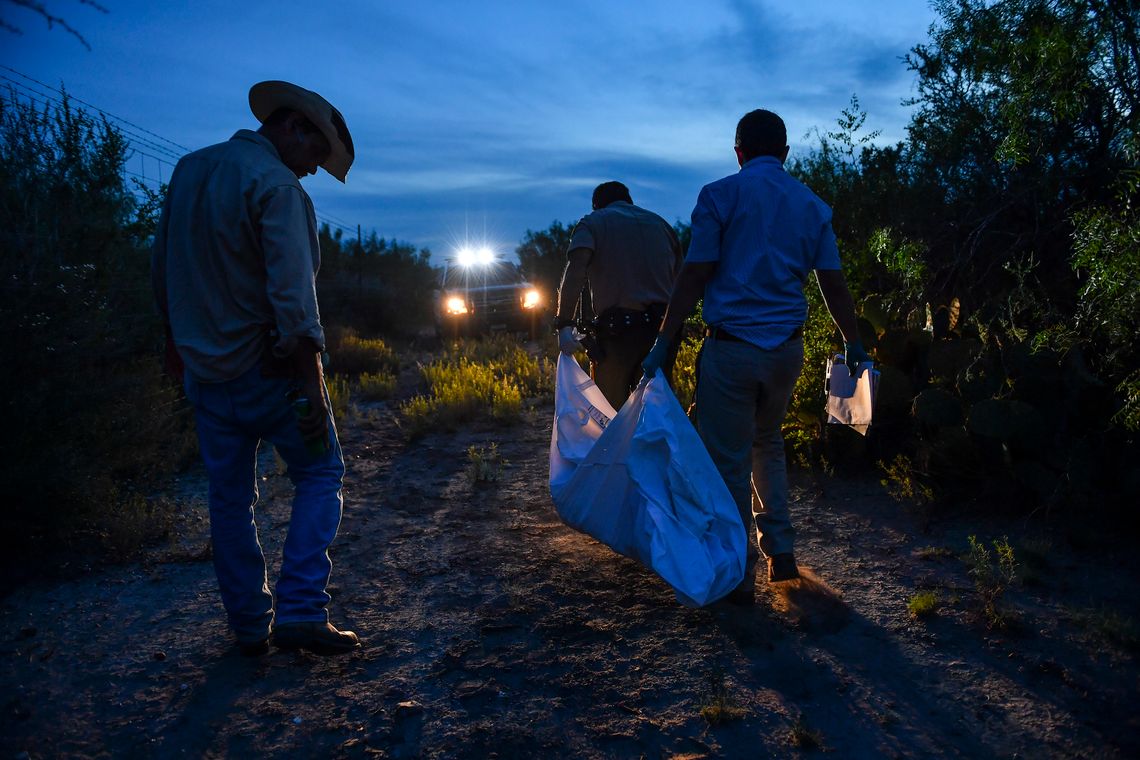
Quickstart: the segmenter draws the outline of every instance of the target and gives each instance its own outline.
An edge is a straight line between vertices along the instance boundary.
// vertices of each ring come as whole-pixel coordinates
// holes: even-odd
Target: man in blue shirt
[[[848,366],[868,359],[858,338],[853,300],[843,276],[829,207],[782,168],[788,152],[784,122],[771,111],[755,110],[742,117],[737,126],[735,150],[741,171],[703,187],[692,214],[692,238],[686,259],[673,291],[658,339],[642,365],[647,375],[656,374],[676,333],[703,295],[703,318],[709,326],[699,361],[696,420],[701,437],[734,498],[746,528],[756,523],[756,541],[750,535],[746,578],[727,600],[749,605],[754,599],[758,543],[767,559],[770,583],[799,578],[787,501],[788,486],[781,423],[803,363],[802,327],[808,315],[803,283],[814,269],[826,306],[844,338]],[[760,503],[753,509],[753,482]]]

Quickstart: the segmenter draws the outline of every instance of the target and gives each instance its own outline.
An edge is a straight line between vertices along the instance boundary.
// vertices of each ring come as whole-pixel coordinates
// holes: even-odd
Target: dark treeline
[[[1009,486],[1013,504],[1097,508],[1107,496],[1136,492],[1136,432],[1140,418],[1140,376],[1135,331],[1140,321],[1140,226],[1136,211],[1140,149],[1140,33],[1134,4],[1080,0],[957,1],[936,3],[941,20],[905,60],[918,79],[915,109],[905,142],[877,148],[863,131],[865,116],[854,98],[834,131],[819,136],[819,147],[790,168],[832,205],[849,277],[864,298],[863,329],[893,390],[906,386],[914,395],[883,392],[884,423],[895,444],[882,446],[890,476],[914,493],[912,479],[948,489]]]
[[[373,231],[359,239],[355,236],[345,236],[342,229],[332,230],[328,224],[322,224],[319,235],[322,264],[318,279],[322,320],[326,327],[347,328],[374,335],[411,336],[432,321],[430,292],[437,286],[437,273],[430,263],[430,250],[394,240],[386,240]]]
[[[5,495],[4,566],[0,569],[9,584],[19,581],[28,558],[60,558],[60,566],[79,566],[87,554],[122,554],[167,530],[168,511],[148,497],[147,487],[155,476],[185,461],[194,449],[188,416],[173,385],[163,379],[156,358],[162,339],[149,284],[148,240],[152,237],[160,197],[142,187],[130,188],[122,171],[130,146],[113,126],[74,107],[65,96],[60,105],[38,108],[10,90],[0,96],[0,273],[3,295],[0,299],[0,393],[8,433],[0,438],[0,487]]]

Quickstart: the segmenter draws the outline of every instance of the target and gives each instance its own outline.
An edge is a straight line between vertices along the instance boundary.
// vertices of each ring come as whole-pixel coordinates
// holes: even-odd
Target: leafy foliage
[[[327,223],[318,230],[322,262],[318,278],[318,291],[322,308],[322,322],[327,326],[349,327],[367,334],[402,335],[413,336],[422,327],[432,323],[430,291],[437,286],[437,273],[430,263],[430,251],[425,248],[417,249],[409,244],[380,237],[373,231],[357,240],[346,240],[339,227],[334,233]]]
[[[352,327],[339,330],[329,330],[327,340],[330,357],[330,368],[337,373],[351,375],[359,375],[365,373],[374,373],[393,374],[399,370],[400,363],[398,355],[385,340],[378,338],[360,338]]]
[[[929,475],[932,489],[951,479],[1007,479],[1019,493],[1038,504],[1066,497],[1111,504],[1092,494],[1106,483],[1135,488],[1136,479],[1124,475],[1138,448],[1133,434],[1140,428],[1140,379],[1134,327],[1140,320],[1140,224],[1135,212],[1140,160],[1140,25],[1126,4],[1087,0],[944,0],[933,5],[941,18],[905,61],[916,77],[915,108],[905,142],[880,148],[855,96],[814,148],[790,163],[789,170],[829,203],[848,281],[864,307],[865,341],[883,367],[882,430],[891,440],[867,441],[883,461],[899,463],[898,454]],[[805,343],[806,365],[784,430],[801,456],[819,436],[818,381],[809,376],[835,338],[823,312],[813,338],[814,302]],[[1007,404],[976,409],[979,423],[994,410],[1011,412],[989,438],[921,411],[912,413],[909,401],[931,385],[952,395],[964,411],[995,399]],[[1050,437],[1051,427],[1086,435]],[[1101,470],[1081,463],[1088,448]],[[1050,399],[1055,403],[1043,414],[1032,410]]]
[[[469,476],[472,483],[497,482],[501,477],[503,467],[508,464],[500,452],[497,443],[493,442],[486,446],[469,446],[467,453],[469,465]]]
[[[446,348],[443,357],[420,369],[430,389],[430,394],[416,396],[400,406],[400,423],[409,439],[415,439],[432,430],[451,430],[461,424],[486,417],[506,424],[517,421],[523,409],[523,396],[533,396],[548,392],[553,389],[553,367],[547,360],[532,357],[516,343],[501,337],[477,341],[459,341]]]
[[[1017,618],[1004,599],[1006,590],[1016,580],[1018,567],[1014,550],[1007,538],[992,540],[992,551],[974,535],[969,535],[969,550],[966,559],[970,574],[974,581],[981,605],[981,613],[988,627],[1007,631],[1016,625]]]
[[[38,108],[10,91],[0,98],[0,275],[4,295],[0,300],[0,352],[9,359],[0,370],[0,392],[11,434],[0,441],[0,485],[8,496],[10,530],[5,532],[5,557],[18,558],[68,547],[97,551],[101,543],[127,555],[167,523],[142,495],[152,479],[186,460],[193,448],[187,411],[176,389],[161,376],[157,357],[161,339],[150,296],[147,237],[154,224],[154,196],[139,202],[122,179],[128,145],[116,128],[73,107],[66,95],[58,107]],[[123,518],[132,514],[141,516],[133,532]]]

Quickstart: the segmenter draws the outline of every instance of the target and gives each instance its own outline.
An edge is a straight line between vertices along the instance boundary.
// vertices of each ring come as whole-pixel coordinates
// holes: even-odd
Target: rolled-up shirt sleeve
[[[274,350],[280,357],[293,353],[300,338],[310,338],[322,352],[325,347],[325,337],[320,321],[316,290],[316,276],[320,261],[314,210],[308,197],[300,187],[278,186],[270,190],[263,201],[260,231],[262,248],[265,256],[267,295],[274,311],[279,338]]]
[[[706,186],[701,191],[691,216],[691,239],[685,261],[695,263],[716,262],[720,260],[723,226],[709,190]]]

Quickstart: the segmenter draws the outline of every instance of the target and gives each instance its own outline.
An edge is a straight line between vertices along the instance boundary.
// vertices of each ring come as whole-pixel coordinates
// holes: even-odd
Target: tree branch
[[[72,26],[63,18],[52,14],[43,3],[38,0],[5,0],[12,4],[26,9],[42,17],[47,23],[49,30],[57,25],[75,37],[87,50],[91,51],[91,46],[80,32]],[[79,0],[80,4],[88,6],[104,14],[109,13],[108,9],[94,0]],[[22,30],[4,19],[0,19],[0,28],[16,34],[23,34]]]

